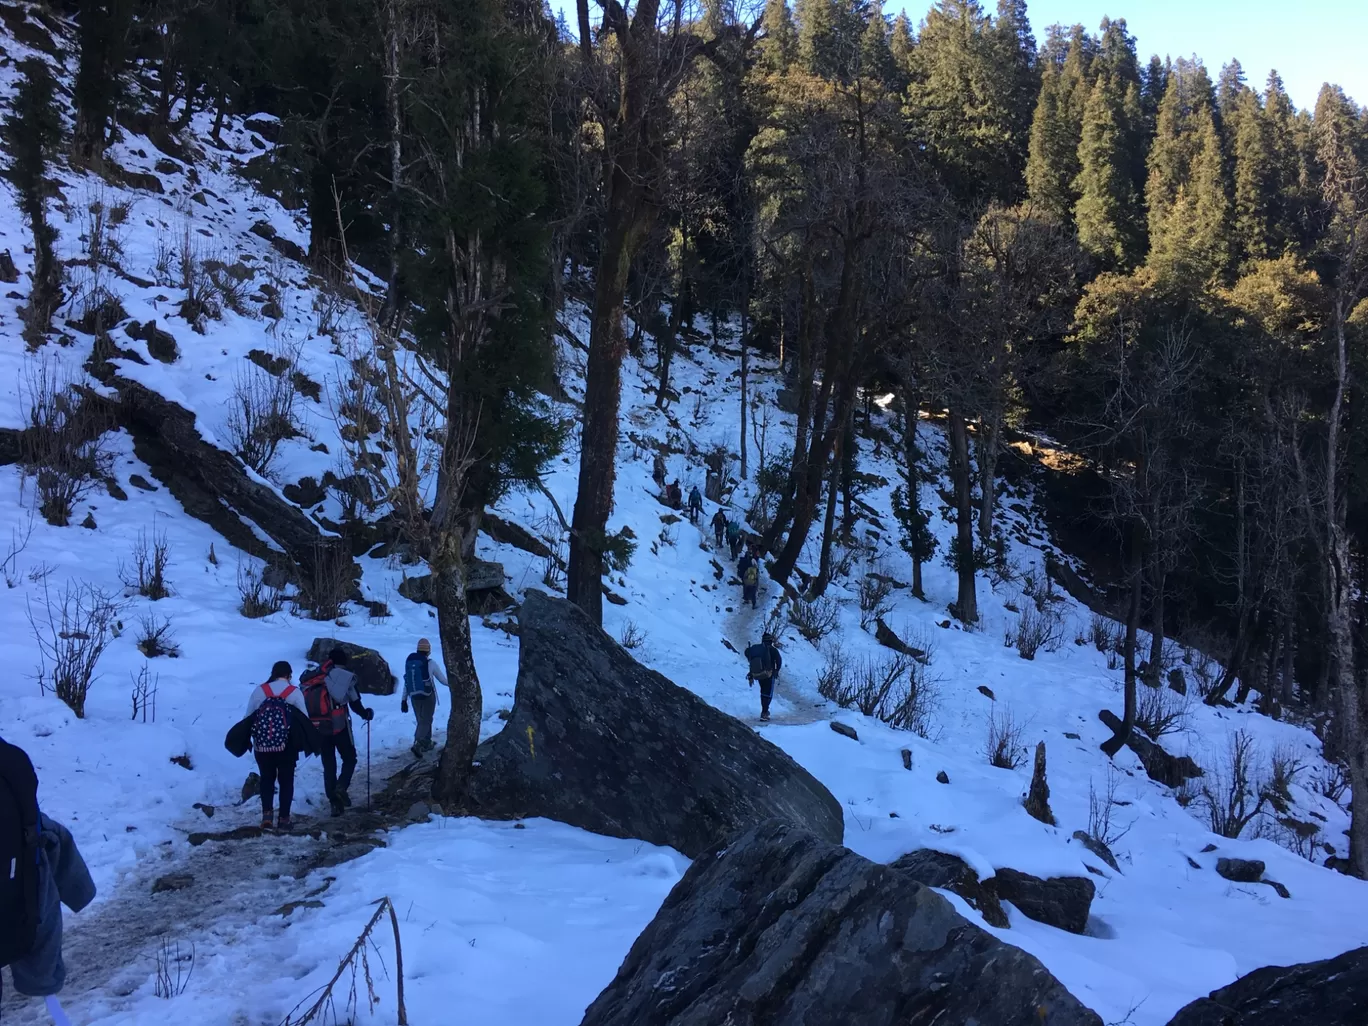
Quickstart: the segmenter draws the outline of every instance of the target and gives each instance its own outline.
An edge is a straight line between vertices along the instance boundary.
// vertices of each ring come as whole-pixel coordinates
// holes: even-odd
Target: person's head
[[[342,647],[334,647],[330,652],[328,658],[335,666],[346,668],[349,664],[350,658],[347,652]]]
[[[421,654],[431,654],[431,642],[425,638],[421,638],[417,644],[417,652]]]
[[[275,662],[272,668],[270,676],[272,680],[287,680],[291,679],[293,672],[290,663],[284,660]]]
[[[773,644],[775,639],[773,633],[765,632],[762,636],[762,643],[767,644]]]

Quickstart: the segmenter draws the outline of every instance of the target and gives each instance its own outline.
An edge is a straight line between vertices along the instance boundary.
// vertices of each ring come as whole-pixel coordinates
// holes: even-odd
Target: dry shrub
[[[1004,708],[1000,716],[995,703],[989,714],[985,754],[990,764],[999,768],[1015,770],[1023,764],[1025,757],[1025,748],[1022,742],[1023,728],[1016,724],[1011,708]]]
[[[95,680],[98,662],[112,639],[117,636],[121,606],[116,597],[91,584],[68,581],[60,595],[53,595],[45,580],[43,584],[43,603],[36,611],[30,603],[26,612],[40,655],[37,679],[43,692],[52,691],[80,718],[84,717],[86,698]]]
[[[89,399],[81,395],[55,365],[44,361],[29,365],[20,382],[20,397],[25,409],[25,428],[20,435],[20,460],[26,476],[35,479],[39,513],[53,526],[68,526],[78,503],[96,483],[108,474],[113,460],[104,443],[104,433],[112,427],[107,418]]]

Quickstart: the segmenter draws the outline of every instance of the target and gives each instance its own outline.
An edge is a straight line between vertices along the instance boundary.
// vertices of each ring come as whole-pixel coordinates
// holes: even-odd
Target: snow
[[[1108,767],[1098,709],[1119,709],[1119,674],[1091,644],[1074,644],[1088,629],[1089,611],[1062,597],[1063,645],[1026,662],[1001,642],[1024,599],[1021,581],[979,584],[982,626],[970,632],[947,620],[956,580],[939,555],[926,566],[926,602],[896,590],[886,620],[903,638],[931,645],[936,698],[928,738],[897,730],[821,699],[815,682],[828,653],[783,625],[784,668],[770,724],[761,725],[740,654],[781,596],[765,582],[759,611],[742,610],[730,561],[711,552],[710,502],[700,526],[663,524],[645,441],[686,453],[739,442],[739,379],[725,347],[700,346],[675,358],[672,383],[682,397],[666,411],[655,409],[653,364],[628,359],[613,530],[628,525],[638,541],[632,565],[609,584],[628,604],[605,604],[605,628],[618,637],[633,628],[645,638],[633,654],[714,705],[749,722],[823,781],[845,808],[847,845],[880,862],[925,845],[963,856],[983,877],[1004,866],[1042,875],[1092,875],[1098,889],[1088,936],[1064,934],[1010,911],[1011,929],[992,932],[1033,953],[1104,1020],[1162,1026],[1181,1005],[1261,965],[1320,959],[1368,942],[1368,885],[1331,872],[1265,838],[1221,839],[1124,751]],[[238,614],[238,562],[258,565],[181,508],[164,487],[146,493],[130,477],[154,478],[121,433],[110,437],[115,477],[128,499],[92,490],[72,521],[92,513],[96,528],[53,528],[37,517],[0,603],[0,725],[36,762],[44,811],[72,827],[102,894],[91,910],[67,920],[73,936],[127,921],[101,912],[193,857],[186,835],[207,825],[195,803],[215,806],[214,830],[255,821],[255,804],[235,805],[249,762],[226,754],[221,739],[275,658],[301,665],[312,637],[339,631],[399,664],[418,636],[436,637],[432,612],[397,595],[407,569],[388,559],[362,558],[364,592],[392,610],[384,619],[352,607],[342,629],[282,613],[252,621]],[[111,1026],[175,1017],[203,1024],[274,1023],[328,979],[383,895],[400,911],[410,1022],[447,1022],[453,1007],[472,1022],[574,1026],[688,864],[678,853],[541,821],[511,824],[437,818],[385,834],[385,848],[295,881],[266,879],[265,856],[307,841],[245,842],[221,869],[244,874],[242,905],[176,939],[196,945],[195,970],[184,992],[167,1003],[153,993],[157,936],[143,924],[117,940],[137,982],[111,990],[82,988],[80,963],[63,998],[74,1021]],[[164,172],[165,195],[135,192],[62,171],[66,213],[54,211],[63,258],[82,256],[83,197],[130,203],[114,287],[130,316],[174,333],[182,359],[165,366],[119,332],[118,345],[143,353],[146,365],[120,360],[118,371],[194,411],[204,437],[221,440],[234,376],[253,372],[249,351],[294,352],[323,397],[303,401],[309,437],[286,443],[271,478],[273,488],[335,468],[341,445],[330,402],[360,335],[358,313],[344,305],[332,336],[320,335],[317,285],[249,228],[263,219],[284,237],[306,245],[307,225],[250,186],[239,170],[267,144],[238,123],[195,164],[199,180]],[[141,531],[166,532],[172,596],[155,603],[130,595],[82,720],[37,687],[29,612],[71,580],[123,594],[120,570]],[[1320,818],[1320,841],[1343,855],[1346,812],[1311,785],[1327,768],[1312,732],[1244,709],[1213,710],[1194,700],[1185,730],[1163,744],[1215,768],[1237,729],[1253,736],[1262,773],[1276,750],[1294,752],[1305,767],[1291,789],[1297,819]],[[204,251],[279,281],[285,314],[279,325],[229,310],[201,336],[175,314],[181,291],[157,271],[158,253],[189,232]],[[840,642],[851,659],[882,652],[859,624],[855,582],[867,568],[910,577],[889,509],[898,476],[894,448],[861,440],[860,470],[880,481],[862,496],[882,522],[858,528],[870,548],[830,590],[841,605]],[[0,298],[10,343],[0,350],[0,426],[22,424],[21,381],[42,360],[79,377],[93,340],[59,324],[70,342],[29,353],[18,340],[17,299]],[[994,769],[983,753],[991,710],[1014,717],[1026,747],[1046,741],[1056,828],[1032,820],[1020,806],[1031,768]],[[476,659],[484,690],[485,735],[502,726],[496,712],[512,706],[517,641],[474,620]],[[1106,867],[1071,837],[1089,824],[1089,790],[1106,793],[1109,775],[1117,786],[1120,874]],[[1031,542],[1010,541],[1012,563],[1040,574],[1047,538],[1027,487],[1000,513]],[[393,766],[411,739],[412,721],[394,699],[377,699],[370,740],[374,763]],[[481,537],[480,556],[504,562],[512,594],[547,586],[545,561]],[[555,515],[545,496],[530,490],[506,496],[497,512],[556,542]],[[771,407],[770,454],[791,437],[794,419],[777,411],[775,363],[755,358],[749,388]],[[16,467],[0,468],[0,521],[24,537],[33,503]],[[169,616],[182,655],[145,661],[134,645],[140,616]],[[1258,858],[1292,896],[1223,880],[1213,870],[1217,856]],[[26,273],[26,231],[9,185],[0,181],[0,241]],[[328,826],[317,761],[302,763],[296,801],[299,818]],[[146,664],[158,683],[155,723],[130,720],[130,680]],[[545,476],[562,511],[574,505],[578,438]],[[151,171],[161,156],[148,139],[128,137],[113,154],[124,166]],[[558,362],[563,385],[577,397],[584,355],[566,344]],[[668,477],[703,485],[701,456],[671,456]],[[279,892],[314,893],[323,906],[276,917]],[[383,1002],[356,1022],[394,1023],[390,984],[378,979]],[[929,421],[920,437],[934,464],[944,467],[944,438]],[[38,1006],[8,999],[4,1015],[42,1022]],[[584,310],[570,304],[563,320],[587,338]],[[931,522],[945,553],[952,528],[937,511]],[[858,742],[829,730],[833,717],[858,729]],[[922,504],[940,511],[936,486],[923,485]],[[0,93],[13,90],[13,64],[0,70]],[[817,530],[800,565],[816,567]],[[875,425],[896,426],[881,403]],[[948,896],[976,924],[982,920],[957,897]],[[555,410],[574,422],[573,404]]]

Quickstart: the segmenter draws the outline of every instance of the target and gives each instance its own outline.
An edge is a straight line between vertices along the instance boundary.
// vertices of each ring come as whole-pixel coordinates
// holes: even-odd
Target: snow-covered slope
[[[238,568],[260,566],[183,510],[120,433],[109,436],[115,489],[92,490],[64,529],[32,516],[32,487],[14,466],[0,468],[0,521],[16,539],[0,601],[0,731],[34,757],[45,811],[72,827],[102,892],[95,906],[69,921],[76,939],[100,930],[127,972],[75,963],[65,1001],[75,1021],[114,1026],[168,1015],[198,1023],[274,1022],[327,980],[384,894],[400,913],[411,1021],[445,1022],[454,1006],[470,1022],[574,1026],[687,864],[677,853],[540,821],[519,826],[437,818],[387,835],[387,847],[293,883],[270,880],[272,864],[249,844],[192,863],[186,835],[207,823],[196,803],[215,807],[214,829],[254,822],[255,805],[235,805],[248,765],[223,751],[223,732],[240,717],[249,689],[279,657],[300,665],[311,638],[338,630],[282,612],[252,621],[239,614]],[[852,665],[884,654],[860,623],[857,583],[869,571],[909,577],[890,512],[896,447],[861,440],[860,470],[880,482],[862,495],[880,523],[862,517],[849,571],[831,586],[840,626],[816,646],[780,616],[785,666],[772,723],[755,727],[817,775],[845,806],[847,845],[881,862],[922,846],[960,853],[984,875],[1001,866],[1043,875],[1100,873],[1089,935],[1067,935],[1016,914],[1000,936],[1031,951],[1106,1021],[1162,1025],[1180,1005],[1260,965],[1317,959],[1368,942],[1368,886],[1326,870],[1267,839],[1226,840],[1211,834],[1197,807],[1149,780],[1130,751],[1105,761],[1098,709],[1119,707],[1119,673],[1088,640],[1090,613],[1063,596],[1047,600],[1061,618],[1062,645],[1027,662],[1002,641],[1025,607],[1024,573],[1044,581],[1039,543],[1011,542],[1016,580],[981,584],[982,628],[966,632],[946,616],[955,578],[939,557],[927,566],[925,603],[895,588],[884,618],[900,635],[933,652],[926,672],[933,684],[924,735],[895,729],[822,700],[816,683],[837,642]],[[300,402],[307,436],[285,443],[271,479],[280,486],[335,469],[341,446],[332,398],[363,335],[355,312],[329,298],[269,235],[304,245],[308,225],[253,189],[240,170],[270,143],[242,124],[231,125],[217,149],[200,123],[192,162],[172,161],[144,137],[126,137],[111,154],[121,167],[157,176],[164,192],[130,189],[64,170],[55,220],[74,286],[90,288],[91,205],[124,210],[103,279],[130,317],[173,334],[181,357],[166,365],[116,327],[117,343],[145,361],[117,360],[118,371],[193,411],[206,439],[223,438],[235,378],[259,372],[248,353],[288,354],[321,392]],[[759,704],[737,650],[757,635],[782,596],[766,582],[758,612],[742,609],[732,567],[700,527],[664,521],[643,439],[670,444],[668,476],[703,485],[702,450],[739,444],[739,383],[730,335],[678,358],[673,377],[681,398],[666,411],[655,410],[651,362],[628,361],[614,527],[629,526],[639,542],[631,566],[610,583],[627,604],[605,606],[606,629],[636,642],[635,655],[723,710],[755,722]],[[105,653],[83,720],[39,687],[32,621],[70,582],[125,594],[121,573],[142,533],[166,536],[171,596],[156,602],[126,594],[122,633]],[[1214,710],[1196,702],[1166,746],[1218,768],[1237,730],[1252,736],[1261,774],[1277,754],[1303,764],[1289,790],[1298,818],[1321,824],[1319,843],[1343,852],[1345,812],[1312,785],[1330,772],[1311,732],[1243,710]],[[42,364],[82,381],[94,338],[57,319],[62,341],[29,353],[19,339],[17,309],[28,289],[24,277],[0,303],[0,427],[23,424],[26,384]],[[403,567],[365,557],[363,590],[391,615],[350,608],[341,631],[397,661],[436,626],[428,609],[398,596]],[[196,925],[157,919],[158,894],[141,918],[101,912],[186,864],[240,883],[238,904]],[[195,328],[179,316],[178,259],[188,250],[247,272],[241,307]],[[990,720],[1011,717],[1025,747],[1046,741],[1056,827],[1043,826],[1021,808],[1030,768],[996,769],[984,755]],[[516,678],[516,641],[480,625],[474,643],[485,694],[486,733],[498,729]],[[1089,827],[1090,793],[1103,797],[1114,787],[1119,873],[1088,853],[1071,835]],[[413,729],[395,699],[380,699],[369,742],[375,764],[391,765]],[[548,585],[546,561],[482,537],[479,554],[504,563],[511,593]],[[161,933],[195,950],[195,971],[181,993],[163,1004],[156,983]],[[553,509],[539,491],[510,495],[499,514],[557,542]],[[750,389],[770,411],[769,446],[778,451],[794,427],[776,405],[775,365],[756,359]],[[1258,858],[1291,895],[1223,880],[1213,870],[1218,855]],[[0,243],[26,272],[28,233],[7,183],[0,186]],[[140,618],[168,617],[182,654],[148,660],[134,647]],[[574,438],[545,480],[563,510],[574,502],[577,444]],[[326,814],[317,762],[304,762],[299,787],[303,818]],[[145,665],[157,683],[155,716],[130,718],[133,681]],[[559,375],[573,399],[579,392],[580,350],[564,344]],[[23,47],[7,36],[0,88],[8,96]],[[944,440],[930,422],[922,438],[934,465],[944,466]],[[355,1021],[394,1023],[387,998]],[[7,1000],[4,1015],[39,1022],[37,1008]],[[276,917],[281,893],[318,903]],[[858,742],[830,730],[832,718],[857,728]],[[895,418],[876,407],[874,427],[893,432]],[[748,506],[753,480],[738,488],[732,509]],[[301,838],[271,842],[276,854],[311,843]],[[583,310],[568,308],[565,321],[584,335]],[[949,527],[938,515],[931,524],[948,550]],[[926,484],[922,504],[939,509],[938,489]],[[1043,538],[1038,524],[1022,524],[1021,537]],[[1029,489],[1013,503],[1032,514]],[[815,570],[816,538],[802,565]]]

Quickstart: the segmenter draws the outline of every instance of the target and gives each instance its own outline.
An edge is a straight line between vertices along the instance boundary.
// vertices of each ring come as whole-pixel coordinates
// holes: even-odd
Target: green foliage
[[[1141,202],[1133,183],[1127,143],[1127,110],[1110,76],[1101,76],[1093,86],[1084,115],[1079,153],[1080,172],[1075,181],[1078,197],[1074,210],[1079,242],[1083,249],[1107,269],[1128,267],[1139,257],[1141,245]]]
[[[907,489],[900,485],[892,493],[892,508],[894,516],[899,525],[901,547],[912,557],[922,562],[929,560],[934,554],[938,546],[938,540],[929,527],[931,517],[930,512],[919,507],[913,508],[907,500]]]

